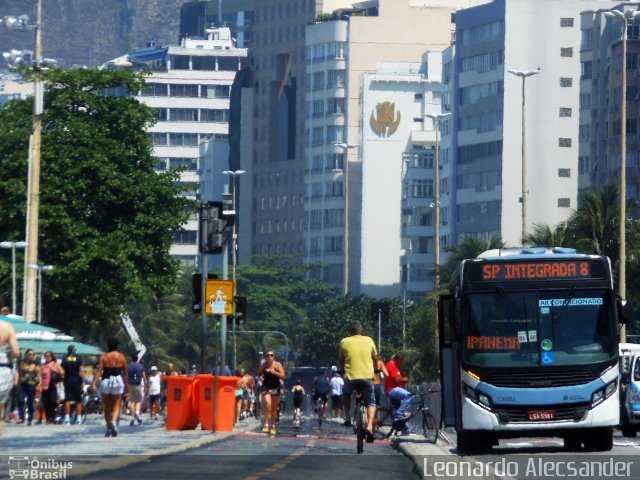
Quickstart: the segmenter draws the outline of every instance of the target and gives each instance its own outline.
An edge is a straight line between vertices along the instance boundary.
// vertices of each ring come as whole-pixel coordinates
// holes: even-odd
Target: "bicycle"
[[[429,443],[436,443],[439,434],[437,424],[434,417],[425,401],[425,397],[431,393],[431,389],[427,391],[419,394],[419,399],[418,408],[412,412],[409,416],[394,419],[392,423],[389,432],[383,437],[389,439],[393,434],[397,435],[408,428],[414,418],[419,414],[422,416],[421,421],[411,430],[415,430],[417,427],[421,428],[423,436],[426,438]]]
[[[366,407],[361,393],[357,392],[355,396],[354,425],[355,425],[354,429],[356,434],[357,442],[357,453],[360,454],[363,452],[364,443],[366,435]]]

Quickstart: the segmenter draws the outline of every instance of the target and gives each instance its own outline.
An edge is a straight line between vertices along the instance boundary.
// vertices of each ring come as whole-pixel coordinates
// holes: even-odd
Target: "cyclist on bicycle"
[[[374,367],[377,356],[375,345],[371,337],[362,335],[363,328],[359,321],[352,321],[348,328],[349,336],[341,340],[339,351],[340,366],[345,373],[345,381],[343,391],[343,396],[345,408],[345,426],[351,426],[350,415],[351,395],[354,390],[361,392],[366,408],[366,436],[369,443],[373,441],[373,421],[375,413],[375,400],[373,388]]]
[[[323,403],[323,409],[322,416],[326,418],[328,407],[328,396],[331,392],[332,389],[329,378],[327,377],[324,369],[320,369],[318,374],[313,380],[311,388],[312,392],[312,396],[313,404],[316,405],[319,398]]]

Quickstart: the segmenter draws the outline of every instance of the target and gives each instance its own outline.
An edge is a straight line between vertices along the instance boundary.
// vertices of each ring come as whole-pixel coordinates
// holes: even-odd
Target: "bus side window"
[[[635,362],[634,375],[634,381],[640,381],[640,362],[638,362],[634,357]]]

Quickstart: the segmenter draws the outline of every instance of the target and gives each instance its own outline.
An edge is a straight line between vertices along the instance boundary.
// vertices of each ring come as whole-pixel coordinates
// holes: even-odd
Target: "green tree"
[[[46,72],[45,111],[43,116],[39,256],[40,262],[54,265],[55,269],[47,277],[44,301],[47,322],[88,339],[100,337],[118,328],[118,314],[127,303],[148,295],[165,293],[174,287],[176,265],[169,255],[172,230],[179,229],[186,220],[189,201],[181,197],[177,171],[156,174],[150,139],[146,130],[154,121],[154,110],[141,104],[125,92],[139,92],[144,82],[142,74],[122,71],[66,70],[55,69]],[[0,112],[0,192],[3,220],[0,224],[0,238],[22,239],[24,230],[28,141],[31,130],[32,100],[9,102]],[[124,92],[124,96],[109,95],[117,90]],[[6,280],[0,290],[7,291]]]
[[[447,285],[456,269],[462,260],[467,259],[475,258],[481,253],[487,250],[505,248],[505,244],[498,235],[493,235],[487,240],[482,240],[469,236],[462,236],[458,244],[451,247],[447,250],[449,254],[447,261],[442,267],[441,272],[441,285]]]
[[[580,253],[589,253],[608,256],[616,266],[619,258],[619,236],[618,232],[620,216],[619,201],[619,189],[614,185],[609,185],[600,190],[586,190],[583,194],[577,209],[569,219],[569,233],[573,241],[573,245]]]
[[[569,229],[568,222],[561,222],[553,229],[545,224],[534,224],[533,232],[527,235],[526,243],[534,247],[543,247],[547,248],[560,247],[564,247],[573,242],[573,238],[569,234]]]

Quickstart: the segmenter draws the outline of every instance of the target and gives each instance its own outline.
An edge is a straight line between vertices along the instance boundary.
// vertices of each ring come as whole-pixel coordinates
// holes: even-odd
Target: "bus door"
[[[460,416],[461,408],[460,381],[459,348],[456,331],[456,309],[457,301],[451,294],[439,296],[438,303],[438,317],[440,364],[440,375],[443,427],[459,427],[461,422]]]

